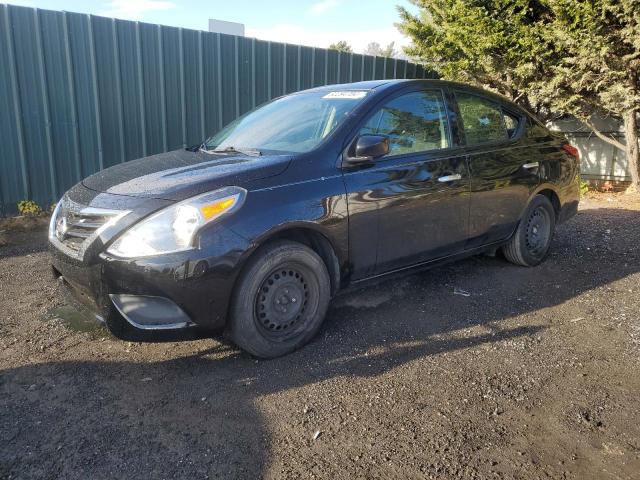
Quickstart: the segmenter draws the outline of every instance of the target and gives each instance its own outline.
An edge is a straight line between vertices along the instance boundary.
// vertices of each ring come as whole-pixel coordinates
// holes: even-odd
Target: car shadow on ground
[[[359,291],[350,291],[337,297],[319,336],[310,345],[284,358],[259,362],[222,341],[199,353],[162,361],[111,361],[103,354],[93,361],[70,361],[31,365],[0,372],[0,435],[5,446],[0,454],[0,478],[187,478],[261,478],[273,459],[268,422],[255,403],[265,396],[337,378],[375,378],[412,361],[433,355],[540,334],[546,324],[534,314],[640,270],[636,240],[622,235],[630,222],[640,223],[638,212],[616,209],[583,210],[571,225],[559,227],[550,259],[534,270],[511,266],[499,258],[478,257],[399,279],[388,280]],[[504,327],[503,320],[532,313],[525,325]],[[620,266],[604,269],[593,263],[616,257]],[[292,415],[299,414],[305,399],[291,406]]]

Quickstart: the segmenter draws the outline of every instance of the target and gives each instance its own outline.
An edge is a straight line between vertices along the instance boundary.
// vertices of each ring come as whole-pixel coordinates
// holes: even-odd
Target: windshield
[[[230,150],[246,151],[253,150],[257,151],[270,150],[301,153],[312,150],[339,125],[354,108],[366,96],[367,92],[350,90],[334,91],[318,91],[291,95],[277,99],[250,112],[232,122],[204,143],[205,150],[221,151]]]

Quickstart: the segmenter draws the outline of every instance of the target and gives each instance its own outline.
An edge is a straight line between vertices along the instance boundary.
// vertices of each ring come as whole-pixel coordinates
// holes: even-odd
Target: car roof
[[[374,91],[378,93],[386,92],[399,89],[409,84],[419,84],[431,87],[449,87],[453,89],[458,89],[481,95],[500,103],[511,105],[519,110],[524,110],[508,98],[504,96],[488,90],[483,89],[479,87],[465,83],[446,80],[434,79],[381,79],[338,84],[334,84],[324,85],[295,93],[312,92],[310,91],[324,92],[350,90],[363,90]]]
[[[382,79],[378,80],[374,80],[360,81],[348,83],[329,84],[313,88],[304,91],[345,90],[371,90],[384,88],[384,89],[396,87],[412,83],[430,84],[437,85],[448,85],[469,88],[475,88],[470,85],[459,82],[455,82],[436,79]]]
[[[465,83],[436,79],[384,79],[380,80],[371,80],[348,83],[332,84],[325,85],[309,89],[302,91],[328,91],[351,90],[387,90],[401,87],[411,83],[428,85],[433,86],[449,86],[449,87],[475,91],[479,93],[500,97],[492,92]]]
[[[358,90],[373,90],[393,82],[400,82],[396,80],[368,80],[370,81],[365,81],[337,84],[330,84],[312,88],[311,89],[303,90],[300,92],[327,91]]]

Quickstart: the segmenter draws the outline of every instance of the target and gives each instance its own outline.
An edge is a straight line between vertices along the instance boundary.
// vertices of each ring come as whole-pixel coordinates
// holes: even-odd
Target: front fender
[[[341,266],[347,264],[349,259],[348,240],[348,216],[346,196],[342,176],[320,178],[320,179],[253,191],[249,192],[241,210],[224,221],[225,226],[246,239],[251,245],[250,251],[245,252],[247,256],[270,239],[290,230],[301,229],[320,233],[331,245]]]

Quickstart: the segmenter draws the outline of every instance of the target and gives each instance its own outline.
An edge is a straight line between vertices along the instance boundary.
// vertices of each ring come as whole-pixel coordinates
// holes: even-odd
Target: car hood
[[[233,185],[247,188],[251,182],[280,174],[286,169],[292,158],[288,155],[274,155],[252,156],[240,154],[210,154],[200,151],[176,150],[139,159],[114,166],[101,171],[85,179],[82,183],[85,187],[94,191],[117,195],[178,201],[225,186]]]

